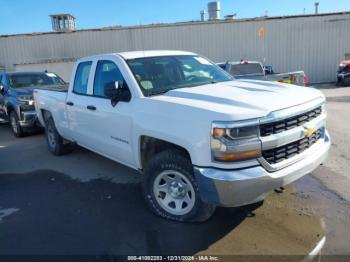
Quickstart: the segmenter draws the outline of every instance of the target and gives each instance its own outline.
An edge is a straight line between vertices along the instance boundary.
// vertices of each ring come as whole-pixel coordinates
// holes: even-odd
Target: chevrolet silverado
[[[326,117],[325,99],[321,92],[312,88],[304,88],[287,84],[253,80],[237,80],[209,60],[194,53],[178,51],[135,51],[85,57],[77,61],[67,90],[35,90],[34,95],[36,111],[41,124],[46,127],[46,138],[49,150],[54,154],[59,155],[69,152],[76,144],[137,170],[143,175],[143,194],[150,209],[159,216],[178,221],[204,221],[212,215],[216,206],[233,207],[262,201],[269,192],[292,182],[317,168],[326,158],[330,145],[330,139],[325,126]]]

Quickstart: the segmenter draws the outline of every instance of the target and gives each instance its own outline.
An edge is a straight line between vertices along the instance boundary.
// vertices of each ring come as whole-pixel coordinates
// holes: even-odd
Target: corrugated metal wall
[[[69,82],[74,64],[74,62],[53,62],[55,63],[50,63],[30,64],[19,64],[15,65],[15,71],[43,71],[47,70],[49,72],[53,72],[60,76],[63,79],[68,82]]]
[[[206,56],[216,62],[228,60],[239,60],[243,58],[251,60],[265,60],[265,64],[272,65],[277,72],[300,70],[304,70],[309,77],[310,82],[320,82],[335,81],[335,74],[340,60],[344,59],[344,55],[350,53],[350,13],[317,16],[305,16],[292,18],[274,19],[264,19],[253,21],[228,21],[162,25],[106,30],[90,30],[59,34],[53,33],[47,34],[0,37],[0,64],[4,64],[9,68],[15,64],[38,63],[47,60],[73,59],[92,54],[135,50],[164,49],[171,49],[193,51]],[[258,31],[260,27],[265,27],[265,37],[258,37]]]

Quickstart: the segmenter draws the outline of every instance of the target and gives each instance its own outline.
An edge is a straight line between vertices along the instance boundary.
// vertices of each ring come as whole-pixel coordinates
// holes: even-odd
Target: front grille
[[[270,123],[262,124],[260,127],[260,136],[267,136],[278,133],[294,128],[312,120],[313,119],[319,116],[322,112],[321,106],[312,110],[302,114],[300,114],[296,116],[290,117],[280,121]]]
[[[305,150],[309,148],[318,141],[321,137],[322,130],[320,129],[319,129],[313,133],[310,137],[306,137],[302,139],[274,149],[264,150],[262,153],[262,155],[266,161],[270,164],[275,164],[290,158],[296,155],[301,153]]]
[[[34,105],[23,104],[20,106],[22,111],[34,111],[35,109],[35,105],[33,104]]]

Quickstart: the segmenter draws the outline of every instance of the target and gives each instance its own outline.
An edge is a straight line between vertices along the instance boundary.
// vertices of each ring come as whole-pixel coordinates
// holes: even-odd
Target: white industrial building
[[[268,65],[272,65],[277,72],[303,70],[307,73],[310,83],[335,81],[337,66],[341,60],[350,56],[350,12],[276,17],[262,17],[250,19],[231,19],[165,24],[161,24],[127,27],[117,27],[97,29],[11,35],[0,36],[0,67],[10,70],[46,70],[53,71],[62,76],[65,80],[69,80],[73,63],[78,58],[92,54],[138,50],[165,49],[192,51],[203,55],[215,62],[232,61],[244,59],[261,61]]]

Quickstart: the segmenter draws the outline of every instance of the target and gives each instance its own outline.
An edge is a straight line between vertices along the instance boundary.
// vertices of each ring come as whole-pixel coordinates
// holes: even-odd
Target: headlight
[[[21,102],[27,103],[29,105],[33,105],[34,103],[33,97],[31,96],[17,96],[16,99]]]
[[[259,127],[257,124],[253,125],[234,127],[230,127],[234,124],[224,124],[221,122],[214,122],[212,125],[212,130],[211,145],[212,157],[214,161],[225,162],[243,161],[259,157],[261,154],[261,143],[259,137]]]

